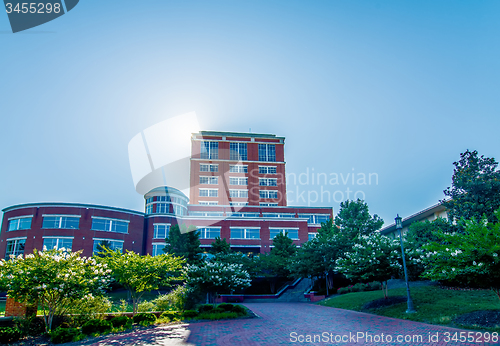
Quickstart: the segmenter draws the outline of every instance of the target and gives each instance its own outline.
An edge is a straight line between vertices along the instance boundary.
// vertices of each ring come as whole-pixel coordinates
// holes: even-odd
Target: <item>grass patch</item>
[[[362,311],[384,316],[446,326],[463,327],[465,326],[456,324],[452,321],[458,316],[475,311],[486,310],[500,310],[500,301],[496,295],[491,291],[487,290],[467,291],[448,290],[435,286],[423,286],[421,287],[411,288],[412,299],[417,312],[413,314],[406,314],[407,303],[405,302],[386,307],[382,307],[377,309],[363,310],[363,306],[372,301],[384,297],[380,291],[362,292],[351,293],[327,299],[317,304],[326,306],[358,311]],[[406,296],[406,288],[389,289],[389,296]],[[481,328],[499,332],[500,328]],[[466,328],[474,328],[471,325]]]

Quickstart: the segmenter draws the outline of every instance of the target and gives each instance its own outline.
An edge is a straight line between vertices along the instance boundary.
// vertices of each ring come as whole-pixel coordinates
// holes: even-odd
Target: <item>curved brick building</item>
[[[234,250],[257,253],[268,252],[272,245],[272,239],[279,233],[285,232],[299,245],[314,236],[321,224],[332,217],[332,208],[286,206],[286,182],[284,152],[284,138],[266,134],[215,132],[203,132],[192,134],[192,152],[190,162],[190,198],[176,188],[164,186],[157,187],[145,194],[145,212],[98,205],[73,203],[34,203],[11,206],[4,209],[0,238],[0,256],[18,255],[31,252],[35,249],[50,248],[69,248],[74,251],[82,249],[85,256],[90,256],[103,244],[114,249],[130,250],[143,254],[161,254],[171,226],[180,223],[197,226],[203,248],[209,246],[216,237],[226,238]]]

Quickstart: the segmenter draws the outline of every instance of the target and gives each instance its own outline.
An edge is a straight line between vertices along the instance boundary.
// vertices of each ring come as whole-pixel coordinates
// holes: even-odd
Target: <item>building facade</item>
[[[74,251],[83,250],[83,255],[89,256],[98,251],[102,245],[115,249],[129,250],[142,254],[158,255],[163,252],[170,228],[175,224],[195,225],[199,234],[202,247],[208,248],[216,237],[226,238],[234,251],[258,253],[269,252],[272,247],[273,238],[280,233],[286,233],[298,246],[315,236],[322,223],[334,217],[332,208],[287,206],[284,149],[284,138],[266,134],[215,132],[204,131],[192,135],[192,150],[190,162],[190,189],[189,198],[179,190],[170,186],[158,186],[145,194],[145,212],[96,205],[72,203],[35,203],[11,206],[4,209],[0,238],[0,256],[18,255],[31,252],[35,249],[52,248],[66,248]]]

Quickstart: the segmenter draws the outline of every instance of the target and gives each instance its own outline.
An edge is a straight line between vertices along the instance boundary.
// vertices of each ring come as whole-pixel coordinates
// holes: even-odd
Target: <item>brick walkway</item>
[[[207,346],[296,345],[429,345],[482,345],[482,342],[474,343],[464,343],[445,340],[447,332],[452,337],[455,332],[461,332],[461,330],[390,318],[332,308],[306,303],[249,303],[245,305],[257,314],[259,318],[196,323],[181,325],[174,327],[159,327],[139,332],[135,334],[125,334],[120,336],[120,340],[105,340],[93,345],[200,345]],[[398,336],[404,338],[398,342]],[[181,340],[187,338],[187,344]],[[437,339],[429,339],[429,335]],[[500,344],[496,342],[487,345]]]

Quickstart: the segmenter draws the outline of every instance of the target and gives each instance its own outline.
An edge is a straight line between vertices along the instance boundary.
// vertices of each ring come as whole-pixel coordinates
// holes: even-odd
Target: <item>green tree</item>
[[[448,233],[442,232],[438,233],[439,240],[424,246],[427,251],[427,255],[422,257],[426,265],[426,270],[423,276],[432,280],[441,280],[474,287],[489,288],[495,292],[500,300],[500,223],[487,223],[485,218],[476,222],[474,218],[465,222],[465,229],[463,233]],[[496,217],[500,220],[500,209],[495,212]]]
[[[215,306],[217,295],[223,293],[231,293],[237,290],[243,289],[250,286],[251,282],[250,275],[244,270],[240,264],[229,264],[217,262],[205,262],[199,265],[188,265],[185,271],[186,282],[187,286],[195,290],[206,292],[209,294],[211,301]]]
[[[54,249],[42,252],[35,249],[33,253],[25,256],[20,255],[17,257],[11,256],[10,260],[0,260],[0,288],[7,291],[9,296],[20,302],[25,302],[29,304],[40,304],[43,311],[46,331],[51,332],[53,316],[66,314],[76,300],[102,295],[110,279],[109,273],[110,269],[104,264],[97,263],[95,259],[80,256],[82,251],[74,252],[66,252]]]
[[[176,257],[170,254],[164,254],[152,257],[151,255],[142,256],[131,251],[124,253],[118,250],[114,251],[105,248],[104,256],[96,259],[111,269],[111,274],[115,280],[126,288],[130,292],[133,303],[133,313],[137,313],[137,307],[144,293],[150,291],[157,290],[162,286],[168,286],[170,282],[182,279],[181,272],[182,266],[185,261],[180,257]]]
[[[387,298],[387,282],[393,275],[397,275],[402,267],[399,261],[401,257],[398,240],[393,240],[378,233],[373,233],[369,235],[360,235],[351,250],[345,253],[343,257],[338,259],[336,268],[350,279],[363,282],[377,281],[381,281],[383,285],[384,298]]]
[[[368,235],[380,229],[383,224],[383,220],[376,214],[372,216],[370,215],[368,205],[362,200],[358,199],[355,201],[346,200],[340,204],[340,209],[335,219],[334,224],[340,228],[340,230],[347,238],[352,240],[359,235]]]
[[[199,234],[195,226],[191,226],[187,227],[185,224],[180,225],[175,225],[170,228],[169,235],[166,240],[167,244],[164,249],[164,252],[177,256],[183,256],[188,264],[196,264],[201,262],[201,257],[202,251],[200,247],[201,243],[199,239]]]
[[[448,214],[451,220],[458,220],[462,218],[466,220],[472,219],[481,220],[485,214],[489,222],[495,222],[496,220],[494,213],[500,206],[500,173],[497,169],[498,164],[494,158],[488,158],[483,156],[479,156],[477,151],[468,151],[461,153],[459,161],[453,163],[455,167],[452,179],[452,186],[444,190],[444,194],[452,199],[441,201],[448,210]]]
[[[226,254],[230,253],[230,245],[231,244],[227,243],[226,238],[221,239],[220,237],[216,237],[214,241],[211,245],[210,253],[214,254],[223,253],[221,254]]]

